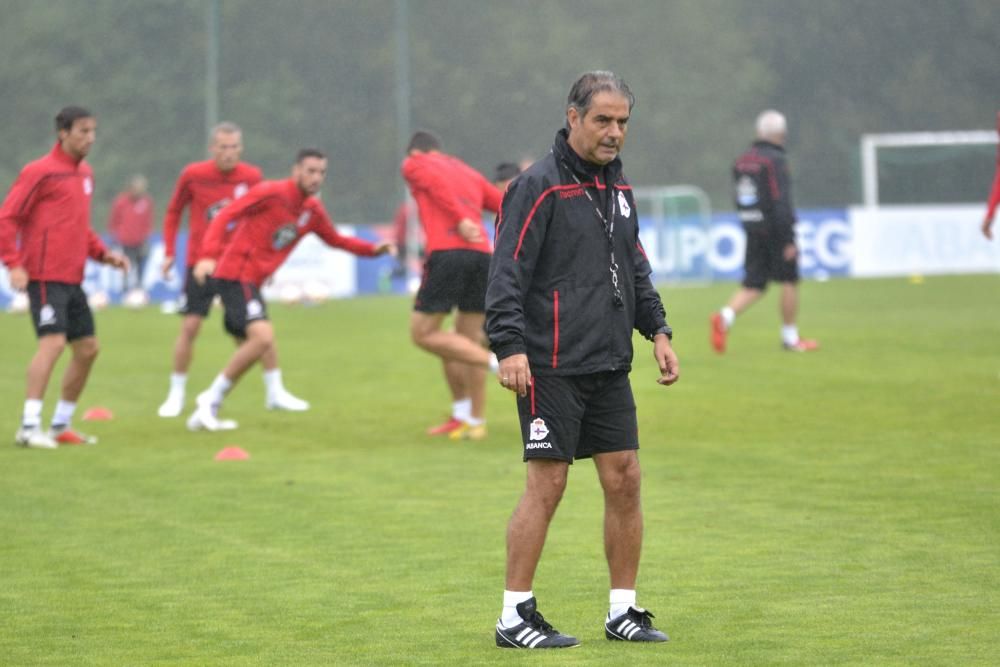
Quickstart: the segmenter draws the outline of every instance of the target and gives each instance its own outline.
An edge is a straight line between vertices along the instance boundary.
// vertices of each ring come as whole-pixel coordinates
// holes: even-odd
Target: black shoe
[[[549,648],[564,648],[578,646],[579,642],[576,638],[561,634],[545,621],[541,614],[537,612],[536,599],[532,598],[516,605],[516,610],[524,622],[512,628],[504,628],[499,619],[496,628],[495,638],[497,647],[504,648],[538,649]]]
[[[605,624],[605,632],[607,640],[620,641],[647,642],[665,642],[670,639],[665,633],[658,630],[652,626],[651,620],[655,616],[650,612],[640,607],[630,606],[626,613],[617,617],[613,620],[607,620]]]

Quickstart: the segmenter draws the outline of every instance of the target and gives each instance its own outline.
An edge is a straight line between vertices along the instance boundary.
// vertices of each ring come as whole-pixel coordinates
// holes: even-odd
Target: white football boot
[[[307,411],[311,406],[308,402],[293,395],[285,389],[280,389],[274,392],[269,392],[266,402],[266,408],[269,410],[279,410],[297,412]]]

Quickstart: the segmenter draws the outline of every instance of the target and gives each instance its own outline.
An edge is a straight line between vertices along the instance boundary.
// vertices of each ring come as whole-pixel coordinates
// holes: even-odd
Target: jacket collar
[[[754,147],[765,147],[773,149],[784,153],[785,151],[783,146],[764,140],[756,140],[752,143]]]
[[[302,193],[298,186],[292,178],[285,179],[284,185],[285,191],[292,203],[297,207],[302,206],[308,198],[307,196]]]
[[[61,144],[57,139],[50,154],[50,155],[59,161],[74,167],[78,166],[83,161],[83,157],[78,159],[70,155],[62,149]]]
[[[606,165],[600,165],[589,162],[580,157],[568,143],[568,131],[565,127],[557,132],[553,148],[553,152],[557,160],[564,164],[583,182],[593,181],[596,177],[605,184],[617,182],[622,172],[622,165],[620,157],[617,157]]]

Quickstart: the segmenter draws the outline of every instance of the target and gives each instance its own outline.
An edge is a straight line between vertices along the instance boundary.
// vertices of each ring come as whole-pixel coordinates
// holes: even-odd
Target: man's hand
[[[797,255],[797,246],[793,243],[789,243],[784,246],[783,252],[783,256],[786,261],[791,261],[795,259]]]
[[[25,268],[21,266],[9,269],[9,281],[12,288],[17,291],[22,291],[26,289],[29,281],[29,277]]]
[[[380,242],[375,246],[374,255],[379,256],[386,254],[389,254],[394,257],[397,255],[397,249],[394,243],[388,242]]]
[[[982,232],[986,239],[992,240],[992,232],[991,228],[993,223],[993,218],[988,216],[984,218],[982,225]]]
[[[679,362],[677,357],[666,334],[661,333],[655,336],[653,342],[653,352],[661,374],[657,381],[661,385],[668,386],[674,384],[679,378]]]
[[[457,225],[457,231],[460,237],[467,242],[472,243],[479,243],[484,239],[481,230],[481,226],[471,219],[467,218],[463,218]]]
[[[174,265],[174,257],[170,256],[165,256],[162,262],[161,267],[161,271],[162,277],[166,280],[170,278],[170,275]]]
[[[217,264],[216,260],[208,258],[204,258],[197,261],[193,270],[193,276],[196,282],[200,285],[204,285],[207,279],[214,271]]]
[[[102,259],[102,263],[122,270],[127,273],[130,268],[130,263],[127,257],[122,254],[115,251],[107,251]]]
[[[515,392],[522,397],[526,396],[528,388],[532,381],[527,355],[522,353],[509,356],[499,361],[499,369],[498,373],[500,384],[507,389]]]

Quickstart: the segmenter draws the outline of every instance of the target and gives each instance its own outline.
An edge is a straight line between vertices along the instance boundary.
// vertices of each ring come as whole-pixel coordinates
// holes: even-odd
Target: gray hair
[[[224,121],[219,123],[212,128],[211,136],[214,138],[221,133],[230,134],[234,133],[238,134],[242,134],[242,129],[236,123],[228,121]]]
[[[783,138],[787,132],[787,124],[785,116],[781,113],[772,109],[761,112],[758,116],[755,123],[756,135],[758,139],[771,140]]]
[[[630,114],[635,102],[635,97],[622,77],[610,71],[595,70],[582,74],[572,86],[567,99],[567,109],[575,108],[581,117],[585,116],[591,106],[594,95],[599,92],[614,92],[623,96],[628,100]]]

